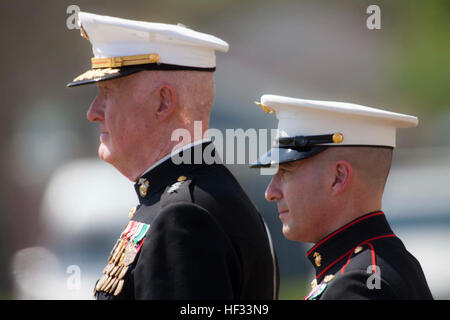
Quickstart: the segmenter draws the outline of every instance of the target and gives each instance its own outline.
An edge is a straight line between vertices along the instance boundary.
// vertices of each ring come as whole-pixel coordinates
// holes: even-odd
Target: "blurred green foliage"
[[[393,23],[397,26],[393,35],[396,45],[395,56],[392,62],[392,72],[393,78],[391,83],[395,92],[402,96],[402,100],[409,101],[411,106],[426,113],[450,109],[449,91],[450,87],[450,0],[433,0],[431,1],[401,1],[403,5],[394,4],[396,13]]]
[[[303,277],[281,277],[280,283],[279,300],[302,300],[308,294],[311,289],[310,282],[307,278]]]

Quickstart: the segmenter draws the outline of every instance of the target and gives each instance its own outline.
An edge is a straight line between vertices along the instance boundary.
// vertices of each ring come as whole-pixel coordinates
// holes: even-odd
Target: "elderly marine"
[[[99,124],[101,133],[98,153],[100,158],[114,166],[119,172],[135,183],[135,188],[139,202],[129,213],[129,220],[109,255],[103,273],[95,286],[94,295],[98,299],[277,299],[279,279],[277,261],[269,233],[261,216],[237,181],[215,155],[214,145],[203,136],[209,124],[209,117],[214,98],[215,51],[228,51],[228,44],[213,36],[197,32],[182,26],[135,21],[80,12],[79,17],[82,36],[90,41],[93,48],[92,69],[75,78],[68,87],[96,83],[99,90],[87,113],[88,120]],[[192,140],[172,141],[172,132],[180,128],[191,134]],[[202,122],[202,136],[194,136],[194,121]]]
[[[420,264],[391,229],[382,208],[382,197],[390,169],[397,128],[415,127],[419,119],[415,117],[349,103],[307,100],[273,95],[262,95],[260,105],[264,111],[276,114],[278,121],[278,137],[273,148],[252,167],[262,167],[279,166],[266,191],[265,197],[269,201],[276,202],[284,236],[291,241],[314,243],[313,247],[305,255],[315,269],[315,277],[311,284],[312,289],[305,299],[369,299],[433,299]]]

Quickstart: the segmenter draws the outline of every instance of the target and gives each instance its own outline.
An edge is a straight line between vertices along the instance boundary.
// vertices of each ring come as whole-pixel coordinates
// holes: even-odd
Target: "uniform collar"
[[[193,142],[189,144],[175,150],[169,154],[159,160],[155,163],[143,173],[142,172],[141,178],[147,173],[158,166],[159,165],[169,159],[175,155],[180,153],[180,152],[191,148],[197,145],[205,143],[212,141],[208,139],[202,139]]]
[[[189,178],[189,173],[198,168],[208,165],[203,161],[203,157],[199,160],[194,156],[199,154],[203,155],[205,148],[212,144],[211,141],[203,141],[198,143],[194,143],[181,149],[177,152],[173,152],[168,156],[162,159],[157,165],[150,168],[140,177],[134,185],[140,204],[151,198],[152,195],[171,184],[175,183],[179,179],[185,179]],[[175,156],[185,159],[187,158],[182,155],[186,152],[190,152],[190,159],[189,163],[182,163],[178,164],[177,160],[173,160]],[[215,155],[214,146],[212,145],[208,148],[212,148],[209,153]]]
[[[318,281],[332,267],[339,262],[350,253],[354,251],[356,247],[362,244],[388,235],[392,236],[393,233],[382,211],[376,211],[364,215],[346,224],[322,239],[306,253],[307,259],[311,262],[315,269],[316,275]]]

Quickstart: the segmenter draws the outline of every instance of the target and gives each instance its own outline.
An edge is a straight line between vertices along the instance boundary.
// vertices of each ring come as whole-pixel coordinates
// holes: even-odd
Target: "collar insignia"
[[[147,194],[149,185],[149,181],[148,180],[144,178],[140,178],[138,182],[139,186],[139,192],[141,196],[141,197],[145,197]]]

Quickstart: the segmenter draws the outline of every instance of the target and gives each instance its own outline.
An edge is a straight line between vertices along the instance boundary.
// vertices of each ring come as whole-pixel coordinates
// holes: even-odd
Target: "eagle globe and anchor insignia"
[[[139,192],[142,197],[145,197],[147,195],[148,189],[150,184],[148,180],[144,178],[140,178],[138,182],[139,186]]]

